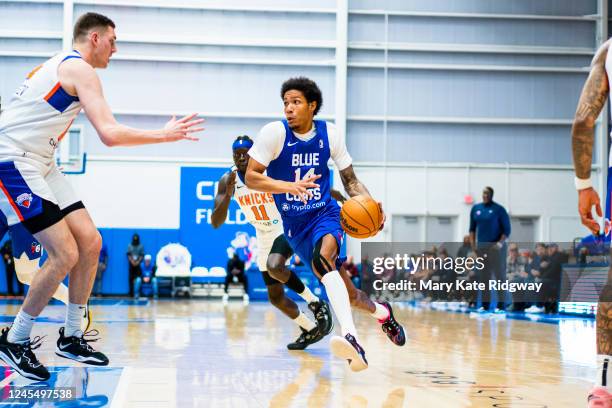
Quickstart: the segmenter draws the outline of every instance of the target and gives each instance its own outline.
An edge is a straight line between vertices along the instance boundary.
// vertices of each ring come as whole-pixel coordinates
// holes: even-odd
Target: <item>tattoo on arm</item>
[[[345,190],[349,197],[353,197],[359,195],[363,195],[370,196],[370,194],[366,187],[359,181],[351,165],[345,169],[340,172],[341,179],[344,186]]]
[[[576,112],[572,129],[572,149],[576,176],[582,179],[586,179],[590,177],[591,170],[595,123],[608,98],[609,90],[609,85],[605,67],[605,63],[608,52],[608,45],[607,41],[598,51],[593,60],[590,73],[582,91]]]

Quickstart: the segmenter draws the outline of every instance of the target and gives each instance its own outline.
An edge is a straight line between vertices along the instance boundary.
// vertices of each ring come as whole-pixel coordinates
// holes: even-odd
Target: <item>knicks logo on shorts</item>
[[[32,194],[28,193],[22,193],[17,197],[16,202],[19,206],[26,208],[30,208],[30,206],[33,200]]]

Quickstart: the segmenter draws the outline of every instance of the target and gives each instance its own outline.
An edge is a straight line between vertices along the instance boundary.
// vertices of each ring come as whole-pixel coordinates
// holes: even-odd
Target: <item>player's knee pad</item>
[[[333,271],[334,269],[330,263],[321,253],[322,240],[319,240],[315,246],[313,253],[313,257],[312,264],[313,262],[313,267],[318,274],[319,274],[321,278],[327,273]]]

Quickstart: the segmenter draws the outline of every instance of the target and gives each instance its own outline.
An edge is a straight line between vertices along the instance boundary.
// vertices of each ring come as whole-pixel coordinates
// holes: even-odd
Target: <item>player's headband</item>
[[[242,148],[250,148],[253,146],[253,142],[251,140],[239,139],[240,140],[235,140],[233,144],[232,145],[232,150],[234,150]]]

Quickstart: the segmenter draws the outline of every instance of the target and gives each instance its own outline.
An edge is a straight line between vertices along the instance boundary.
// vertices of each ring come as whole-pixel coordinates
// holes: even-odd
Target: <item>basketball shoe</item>
[[[294,342],[287,345],[288,350],[304,350],[306,347],[319,341],[325,336],[320,332],[318,326],[309,331],[305,329],[300,327],[302,332],[298,338]]]
[[[38,360],[33,350],[40,347],[43,337],[37,336],[31,341],[29,339],[22,343],[8,343],[7,336],[9,331],[9,327],[4,327],[0,335],[0,358],[22,376],[29,379],[37,381],[45,381],[49,379],[50,375],[48,371]]]
[[[321,299],[316,302],[312,302],[308,304],[309,309],[313,312],[315,319],[316,319],[318,328],[323,337],[327,335],[332,331],[333,327],[333,320],[331,312],[328,303]]]
[[[79,331],[76,333],[81,335],[69,336],[64,336],[64,327],[60,327],[59,332],[60,336],[57,341],[56,355],[84,363],[99,366],[105,366],[109,364],[109,359],[101,352],[95,350],[87,343],[96,341],[99,339],[85,339],[86,335],[88,337],[99,335],[98,331],[94,329],[84,333]]]
[[[355,372],[364,370],[369,366],[366,358],[364,349],[359,345],[354,336],[349,333],[343,337],[337,336],[333,336],[330,342],[331,352],[337,357],[348,361],[350,369]]]
[[[390,340],[395,344],[399,346],[403,346],[406,341],[405,333],[402,325],[397,322],[394,317],[391,305],[387,302],[380,302],[384,307],[388,309],[389,315],[387,319],[383,320],[379,320],[382,329]]]

